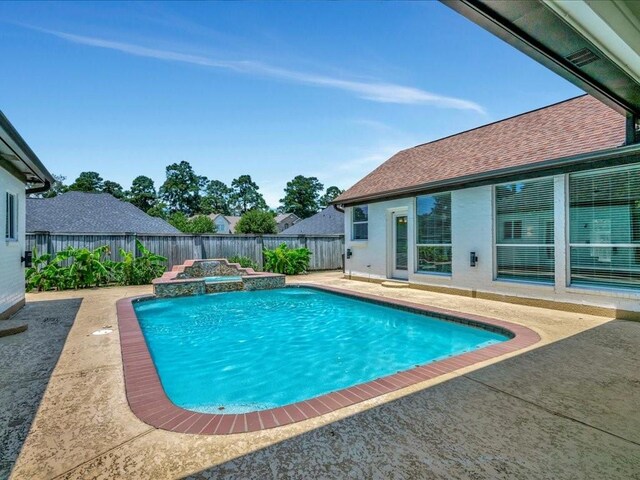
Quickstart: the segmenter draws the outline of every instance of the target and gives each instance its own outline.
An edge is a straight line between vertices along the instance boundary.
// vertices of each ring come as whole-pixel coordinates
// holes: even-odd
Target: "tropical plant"
[[[259,269],[258,263],[248,257],[235,255],[237,256],[232,256],[227,259],[229,263],[235,263],[240,264],[241,267],[246,268],[251,268],[255,270]]]
[[[68,276],[71,283],[71,288],[80,288],[95,287],[108,282],[109,274],[103,263],[104,257],[110,255],[110,251],[109,246],[105,245],[92,250],[85,248],[77,249],[73,247],[69,247],[58,254],[61,258],[65,259],[69,258],[73,260],[69,268]]]
[[[120,248],[120,254],[123,259],[122,262],[115,262],[117,275],[116,282],[122,285],[142,285],[151,283],[152,280],[162,275],[165,270],[166,258],[153,253],[149,250],[136,238],[136,247],[140,255],[136,256],[134,252],[128,252]]]
[[[59,252],[54,256],[48,254],[38,255],[35,248],[31,267],[25,271],[26,291],[34,290],[43,291],[55,289],[59,290],[85,288],[111,284],[128,285],[138,285],[150,283],[152,279],[161,276],[165,269],[166,258],[151,252],[137,239],[136,244],[139,255],[120,249],[123,261],[117,262],[107,258],[110,254],[109,247],[105,245],[92,250],[85,248],[80,249],[69,247]]]
[[[63,282],[64,273],[64,269],[60,267],[59,263],[49,254],[38,255],[37,247],[33,248],[32,266],[26,269],[25,273],[26,289],[28,291],[36,290],[39,291],[44,291],[56,288]]]
[[[276,248],[272,250],[264,249],[264,270],[269,272],[280,273],[290,275],[295,275],[303,273],[307,273],[312,252],[308,249],[303,247],[302,248],[290,249],[284,242]]]

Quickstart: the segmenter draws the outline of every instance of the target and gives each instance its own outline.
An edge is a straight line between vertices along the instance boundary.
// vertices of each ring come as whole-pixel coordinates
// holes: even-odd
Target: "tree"
[[[336,186],[331,186],[326,189],[325,194],[321,196],[319,203],[320,208],[325,208],[336,198],[344,192],[344,190],[342,190]]]
[[[166,220],[168,215],[168,207],[164,202],[158,201],[146,212],[148,215]]]
[[[208,216],[204,215],[199,215],[189,220],[188,225],[188,229],[189,233],[202,234],[208,233],[212,233],[216,230],[213,221]]]
[[[289,182],[286,185],[284,198],[280,200],[281,204],[280,210],[284,213],[292,213],[301,218],[307,218],[318,212],[319,208],[320,193],[323,189],[323,184],[315,177],[306,177],[299,175]]]
[[[159,191],[161,197],[168,205],[171,212],[181,212],[186,215],[190,215],[198,211],[199,204],[201,199],[200,192],[206,181],[206,177],[202,177],[197,175],[189,163],[182,160],[179,164],[175,163],[166,167],[166,179]]]
[[[81,172],[74,182],[68,188],[69,191],[94,192],[101,192],[103,189],[104,182],[101,176],[97,172],[89,171]]]
[[[218,180],[212,180],[207,183],[200,204],[200,212],[204,214],[219,213],[225,215],[231,215],[230,201],[231,189],[224,183]]]
[[[143,211],[148,212],[156,203],[157,199],[156,192],[153,180],[146,176],[140,175],[133,180],[131,188],[129,192],[127,192],[128,201]]]
[[[123,188],[119,183],[107,180],[103,184],[102,192],[110,194],[116,198],[121,199],[125,198],[125,194]]]
[[[269,209],[262,194],[258,192],[259,188],[257,184],[252,181],[250,175],[241,175],[241,176],[231,182],[231,193],[230,198],[231,208],[236,215],[242,215],[251,210],[257,209],[264,210]]]
[[[273,216],[270,212],[262,210],[251,210],[242,215],[235,228],[235,233],[256,234],[273,234],[277,233],[277,225]]]
[[[167,218],[167,222],[179,230],[184,233],[189,233],[189,220],[187,216],[182,212],[172,212]]]

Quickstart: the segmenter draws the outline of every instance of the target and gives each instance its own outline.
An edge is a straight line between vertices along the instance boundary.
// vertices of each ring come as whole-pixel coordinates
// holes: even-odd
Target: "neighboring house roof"
[[[331,205],[320,212],[310,217],[300,221],[282,232],[282,234],[296,234],[317,235],[340,234],[344,234],[344,213],[339,211]]]
[[[522,171],[533,170],[545,161],[572,157],[622,146],[625,141],[625,117],[611,109],[592,97],[585,95],[569,100],[401,151],[335,199],[334,203],[355,203],[369,199],[409,193],[440,185],[455,179],[471,179],[477,176],[497,176],[507,169]]]
[[[27,198],[26,207],[26,232],[48,231],[54,233],[104,233],[175,234],[181,232],[162,219],[150,216],[130,203],[119,200],[109,194],[101,193],[69,192],[51,198]]]
[[[298,216],[292,213],[282,213],[284,214],[279,214],[275,217],[276,223],[280,223],[290,218],[291,216],[293,221],[299,221],[300,219]]]
[[[235,233],[235,229],[237,224],[241,217],[239,216],[225,216],[225,219],[229,222],[229,226],[231,233]]]
[[[20,177],[25,183],[30,184],[34,190],[41,191],[48,190],[49,187],[55,180],[32,150],[13,126],[0,110],[0,167]]]

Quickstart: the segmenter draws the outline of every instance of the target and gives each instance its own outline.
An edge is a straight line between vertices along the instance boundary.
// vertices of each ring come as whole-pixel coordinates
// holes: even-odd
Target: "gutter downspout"
[[[334,209],[338,211],[339,212],[344,213],[344,208],[343,208],[337,204],[333,204]]]
[[[46,191],[50,190],[51,186],[51,184],[48,180],[44,180],[43,186],[34,188],[26,189],[26,195],[27,195],[46,192]]]

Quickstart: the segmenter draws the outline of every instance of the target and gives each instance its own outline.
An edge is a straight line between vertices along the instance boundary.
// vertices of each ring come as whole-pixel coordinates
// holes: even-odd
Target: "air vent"
[[[578,67],[582,67],[599,59],[600,57],[593,52],[587,48],[583,48],[565,57],[569,61],[574,65]]]

